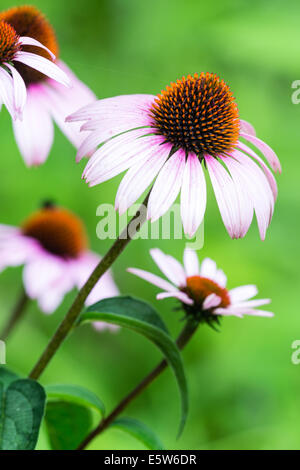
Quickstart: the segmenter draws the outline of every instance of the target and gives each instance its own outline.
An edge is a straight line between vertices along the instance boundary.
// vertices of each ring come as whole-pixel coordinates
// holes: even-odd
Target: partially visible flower
[[[169,281],[167,281],[153,274],[143,270],[129,267],[128,271],[149,282],[162,289],[164,292],[157,294],[157,299],[163,299],[171,297],[178,299],[187,315],[192,315],[199,321],[205,321],[211,324],[218,321],[218,316],[227,316],[231,315],[239,317],[246,315],[250,315],[272,317],[273,313],[262,310],[258,310],[255,308],[270,303],[270,299],[252,299],[258,292],[256,285],[244,285],[230,290],[226,290],[227,278],[223,271],[217,268],[215,261],[205,257],[200,267],[196,253],[190,249],[186,249],[184,253],[184,268],[174,257],[164,254],[160,249],[152,249],[150,252],[152,257],[159,268]]]
[[[99,184],[128,169],[117,191],[115,206],[123,214],[141,195],[156,177],[148,202],[148,218],[155,221],[168,210],[181,192],[181,215],[185,233],[193,236],[203,219],[206,208],[206,186],[204,169],[208,170],[222,218],[230,236],[237,239],[246,235],[255,211],[261,238],[264,239],[271,220],[277,195],[277,186],[274,176],[261,157],[240,139],[251,143],[262,153],[274,171],[280,171],[280,162],[271,148],[256,136],[252,126],[239,118],[237,105],[227,84],[213,73],[202,73],[177,80],[156,96],[143,94],[119,96],[102,100],[85,107],[67,118],[68,122],[86,121],[82,126],[82,130],[91,132],[77,151],[77,161],[92,153],[83,173],[83,177],[90,186]]]
[[[51,313],[57,309],[66,294],[75,287],[79,289],[83,286],[100,260],[99,256],[88,249],[88,242],[84,227],[80,219],[65,209],[48,204],[32,215],[19,228],[0,224],[0,272],[6,267],[24,265],[23,280],[26,293],[31,298],[37,300],[40,308],[44,313]],[[86,305],[90,305],[104,298],[116,296],[120,293],[109,271],[103,275],[87,298]],[[99,321],[94,327],[101,329],[109,326]],[[109,325],[110,329],[115,329],[115,325]]]
[[[54,129],[53,124],[53,119],[74,145],[78,147],[84,139],[80,134],[78,125],[66,126],[65,117],[71,112],[95,100],[94,94],[82,83],[77,79],[64,63],[56,59],[58,52],[58,47],[53,29],[46,19],[35,7],[23,6],[10,9],[0,13],[0,103],[4,103],[12,117],[15,136],[18,145],[25,162],[29,166],[42,164],[46,159],[52,146]]]

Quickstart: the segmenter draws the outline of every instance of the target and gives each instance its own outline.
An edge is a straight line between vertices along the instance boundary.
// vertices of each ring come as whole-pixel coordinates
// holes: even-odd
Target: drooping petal
[[[92,91],[82,82],[77,78],[74,74],[62,61],[58,61],[57,63],[60,69],[64,71],[69,78],[72,84],[72,88],[67,88],[59,83],[49,79],[43,84],[44,88],[47,108],[58,126],[61,130],[75,147],[78,148],[82,143],[86,137],[85,133],[80,131],[80,124],[75,122],[71,123],[66,123],[66,116],[75,110],[87,104],[95,101],[96,97]]]
[[[253,126],[248,122],[240,119],[240,132],[241,132],[254,136],[256,136],[256,132]]]
[[[23,273],[24,286],[28,296],[38,301],[40,307],[44,313],[52,313],[59,305],[62,301],[65,294],[73,288],[74,284],[70,275],[69,270],[68,263],[60,258],[49,254],[44,251],[41,255],[25,265]]]
[[[166,291],[171,292],[176,292],[177,288],[173,285],[158,276],[155,275],[149,272],[136,268],[128,268],[127,271],[139,277],[156,286]]]
[[[236,150],[231,155],[242,164],[240,166],[236,165],[235,166],[236,171],[240,173],[240,177],[244,181],[247,192],[248,190],[249,198],[252,202],[256,214],[261,240],[265,239],[266,232],[272,218],[274,207],[274,196],[268,181],[265,175],[259,166],[249,157]]]
[[[181,287],[186,285],[186,277],[185,272],[181,264],[173,257],[169,255],[166,255],[158,248],[150,250],[150,253],[153,259],[163,274],[173,283],[177,286],[181,286]]]
[[[262,159],[251,149],[243,143],[242,142],[238,142],[237,147],[238,148],[255,159],[259,163],[263,170],[269,182],[272,192],[274,196],[274,200],[276,200],[278,192],[277,185],[276,181],[272,173],[268,167]],[[239,155],[242,160],[244,158],[244,154],[240,152],[239,151]],[[233,156],[237,154],[238,153],[234,151],[232,154]]]
[[[199,262],[198,257],[195,251],[191,249],[187,248],[184,251],[184,264],[186,275],[186,277],[195,276],[195,275],[199,275]]]
[[[208,155],[205,155],[205,159],[216,198],[223,222],[231,238],[240,238],[242,234],[242,228],[239,199],[237,193],[237,189],[231,177],[218,160]]]
[[[17,114],[15,106],[14,92],[13,79],[9,73],[1,67],[0,68],[0,97],[10,114],[13,120],[17,119]]]
[[[143,152],[148,150],[156,140],[156,136],[142,137],[144,134],[144,129],[139,129],[119,136],[108,142],[98,149],[89,160],[84,170],[83,175],[89,185],[92,186],[99,184],[113,177],[129,168],[139,161]]]
[[[33,46],[41,48],[45,50],[46,50],[53,60],[57,59],[56,58],[56,57],[50,49],[49,49],[37,40],[33,38],[24,36],[23,36],[19,38],[19,44],[21,44],[23,46]]]
[[[39,165],[46,160],[50,151],[52,145],[54,132],[52,120],[50,115],[44,104],[43,89],[38,85],[31,85],[27,90],[27,101],[23,111],[23,121],[14,121],[13,126],[16,140],[26,165],[30,166]]]
[[[156,300],[160,300],[173,297],[174,298],[176,298],[182,302],[189,305],[193,305],[194,303],[194,301],[188,297],[188,295],[182,292],[178,291],[176,292],[164,292],[157,294],[156,298],[158,299]]]
[[[231,289],[229,292],[229,294],[232,304],[243,301],[247,300],[257,295],[258,291],[256,285],[243,285],[245,286],[241,286]]]
[[[183,150],[179,150],[172,155],[164,165],[157,178],[151,191],[148,204],[148,218],[153,222],[161,217],[165,213],[167,212],[177,197],[181,187],[185,165],[185,153]]]
[[[212,293],[213,294],[208,295],[205,299],[202,306],[203,310],[207,310],[217,306],[221,304],[222,299],[218,296],[216,294]]]
[[[70,88],[71,83],[69,78],[64,71],[59,68],[56,64],[45,58],[39,55],[23,51],[21,51],[16,53],[14,57],[14,61],[20,62],[36,70],[58,82]]]
[[[245,133],[241,132],[240,134],[243,138],[247,140],[257,147],[263,154],[275,172],[277,171],[281,172],[281,165],[279,160],[277,156],[270,146],[255,136]]]
[[[143,193],[157,175],[160,170],[167,159],[169,155],[171,148],[168,144],[160,145],[159,141],[157,144],[149,148],[141,157],[140,161],[130,168],[124,176],[118,189],[116,197],[115,208],[119,210],[120,214],[123,214]]]
[[[23,79],[19,73],[11,64],[7,63],[5,63],[6,67],[8,67],[11,72],[13,80],[14,96],[14,103],[16,115],[16,117],[22,120],[23,116],[23,110],[26,103],[27,96],[27,92],[25,83]]]
[[[183,177],[181,193],[181,216],[185,233],[192,237],[198,228],[202,221],[205,213],[206,205],[206,183],[204,173],[200,162],[198,158],[195,154],[190,152],[185,167]]]
[[[34,240],[30,238],[23,236],[20,230],[13,227],[0,225],[0,272],[7,267],[13,266],[17,266],[22,265],[28,261],[34,258],[39,251],[38,243]]]
[[[251,198],[251,194],[249,194],[247,181],[246,180],[246,176],[242,170],[242,168],[239,168],[240,164],[236,162],[233,158],[223,156],[219,158],[221,158],[227,167],[229,171],[233,181],[235,185],[238,196],[238,201],[240,220],[240,236],[244,237],[248,230],[251,224],[253,217],[253,211],[254,207]]]

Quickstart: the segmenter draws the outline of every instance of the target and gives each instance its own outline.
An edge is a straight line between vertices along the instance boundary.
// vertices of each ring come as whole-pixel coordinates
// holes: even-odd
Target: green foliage
[[[34,381],[29,379],[18,379],[16,375],[1,367],[0,372],[0,450],[32,450],[35,448],[43,415],[46,395],[41,385]]]
[[[164,450],[164,447],[160,440],[152,430],[148,428],[145,424],[137,420],[130,418],[126,417],[122,417],[113,422],[110,427],[117,428],[131,435],[144,444],[148,449],[153,450]]]
[[[105,408],[101,400],[92,392],[80,386],[63,384],[46,385],[47,401],[45,420],[51,447],[55,450],[75,450],[91,429],[93,422],[93,417],[92,410],[96,411],[102,416],[104,416]]]
[[[102,300],[91,306],[80,315],[79,324],[86,322],[106,321],[132,330],[143,335],[155,344],[165,356],[176,377],[181,396],[182,412],[179,433],[181,433],[185,424],[188,408],[188,398],[187,385],[182,361],[180,353],[176,345],[172,339],[160,317],[153,307],[141,300],[128,296],[121,296]]]

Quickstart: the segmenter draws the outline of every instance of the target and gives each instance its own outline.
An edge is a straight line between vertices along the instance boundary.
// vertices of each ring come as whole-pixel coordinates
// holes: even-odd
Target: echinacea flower
[[[228,290],[226,288],[227,278],[223,271],[217,268],[216,262],[206,257],[199,266],[197,254],[192,249],[185,249],[184,256],[184,267],[174,257],[164,254],[160,249],[151,249],[150,253],[155,262],[168,281],[158,276],[143,270],[135,268],[128,268],[129,272],[147,281],[163,290],[163,292],[157,295],[157,299],[174,298],[178,299],[187,315],[192,315],[200,322],[205,321],[211,325],[218,320],[219,316],[227,316],[231,315],[241,317],[248,315],[272,317],[273,313],[262,310],[258,310],[255,308],[270,303],[270,299],[252,299],[258,292],[256,285],[245,285]]]
[[[76,148],[83,140],[77,125],[67,126],[65,122],[66,116],[77,109],[95,100],[95,96],[83,83],[78,80],[63,62],[57,60],[58,47],[53,29],[46,19],[35,7],[27,6],[22,6],[9,9],[0,13],[0,104],[4,103],[12,117],[15,136],[18,145],[25,162],[29,166],[41,164],[46,160],[52,146],[54,129],[53,119]]]
[[[83,224],[77,216],[67,210],[48,203],[42,209],[31,215],[19,228],[0,224],[0,272],[6,267],[24,265],[23,276],[24,288],[29,297],[37,300],[40,308],[45,313],[52,313],[61,303],[65,295],[75,287],[79,289],[83,286],[100,260],[99,256],[88,249],[88,243]],[[86,300],[86,305],[90,305],[104,298],[115,296],[119,294],[110,272],[106,272],[98,282]],[[94,326],[102,328],[104,324],[98,322]],[[110,325],[111,330],[116,328]]]
[[[81,128],[90,133],[78,150],[77,161],[93,153],[84,170],[83,177],[90,186],[99,184],[128,169],[118,189],[115,205],[122,214],[136,201],[156,177],[148,202],[148,218],[154,222],[168,210],[181,192],[181,215],[185,233],[193,236],[203,219],[206,208],[206,185],[204,169],[208,171],[223,221],[232,239],[243,237],[247,232],[255,211],[261,238],[264,239],[273,213],[277,190],[275,178],[262,158],[242,140],[252,143],[264,156],[274,171],[280,171],[280,162],[271,148],[256,136],[252,126],[239,118],[237,105],[227,84],[213,73],[203,73],[178,80],[157,96],[143,94],[119,96],[101,100],[83,108],[66,119],[70,122],[86,121]]]

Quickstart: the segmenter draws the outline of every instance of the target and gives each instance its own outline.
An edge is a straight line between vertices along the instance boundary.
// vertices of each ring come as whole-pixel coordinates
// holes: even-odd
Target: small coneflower
[[[74,145],[78,147],[83,140],[78,126],[66,126],[65,117],[71,112],[93,101],[95,97],[91,91],[73,75],[66,65],[57,59],[58,47],[54,31],[43,15],[35,7],[27,6],[22,6],[9,9],[0,13],[0,102],[4,103],[12,117],[15,137],[24,160],[28,166],[41,164],[46,160],[53,142],[53,118]]]
[[[185,234],[193,235],[203,219],[206,207],[206,186],[204,168],[208,171],[224,224],[232,238],[242,238],[248,230],[255,211],[261,238],[264,239],[273,213],[277,190],[275,178],[262,158],[242,140],[250,142],[262,153],[274,171],[280,171],[280,163],[273,150],[256,136],[252,126],[239,118],[238,109],[231,91],[225,82],[212,73],[201,73],[178,80],[157,96],[147,95],[130,95],[104,99],[85,107],[67,118],[68,122],[85,121],[81,130],[91,131],[78,150],[77,161],[95,151],[84,169],[83,178],[92,186],[107,180],[128,169],[119,187],[116,198],[116,208],[122,213],[137,200],[156,177],[155,182],[150,194],[148,205],[148,218],[155,221],[168,210],[181,190],[181,215]]]
[[[80,219],[72,213],[62,208],[57,207],[48,202],[44,207],[32,215],[18,228],[0,224],[0,271],[7,267],[24,265],[23,280],[26,293],[31,298],[37,300],[40,308],[44,313],[52,313],[61,303],[65,294],[75,287],[79,289],[83,286],[94,269],[99,262],[100,258],[97,254],[88,249],[88,242],[84,227]],[[87,299],[86,304],[90,305],[101,299],[118,295],[118,290],[110,273],[107,272],[96,285]],[[96,328],[103,325],[95,324]]]
[[[160,249],[154,249],[150,251],[152,257],[159,268],[169,281],[146,271],[134,268],[129,268],[128,271],[149,282],[162,289],[164,292],[158,294],[156,299],[163,299],[172,297],[179,300],[183,309],[187,315],[192,315],[200,322],[206,322],[212,325],[219,321],[219,317],[231,315],[239,317],[246,315],[254,315],[259,316],[272,317],[273,313],[262,310],[258,310],[255,308],[270,303],[270,299],[252,299],[258,293],[256,285],[244,285],[230,290],[226,290],[227,278],[223,271],[219,269],[214,261],[208,258],[204,259],[200,266],[196,253],[190,249],[186,249],[184,253],[184,268],[174,257],[164,254]]]

